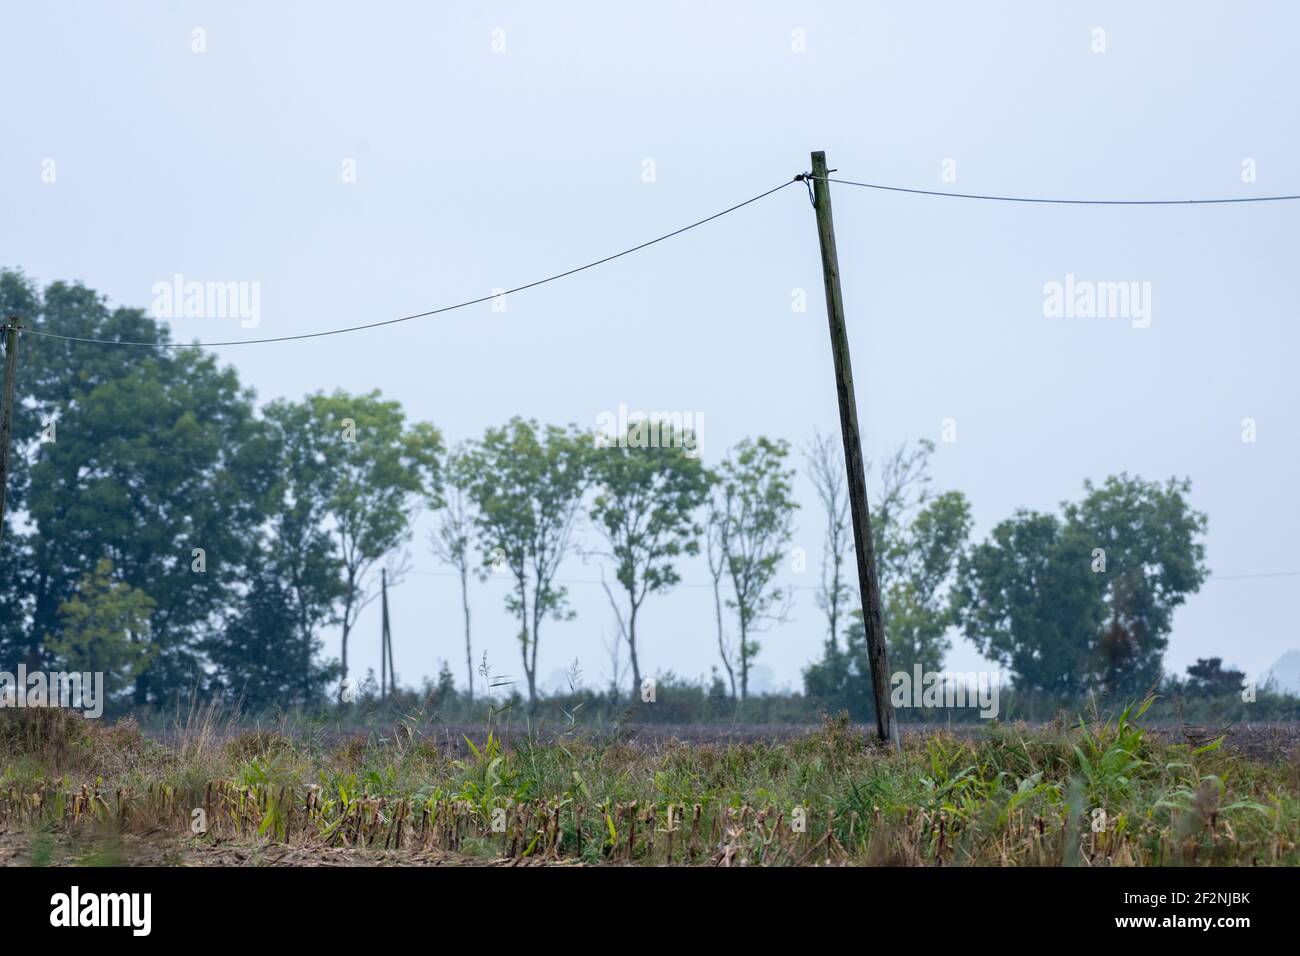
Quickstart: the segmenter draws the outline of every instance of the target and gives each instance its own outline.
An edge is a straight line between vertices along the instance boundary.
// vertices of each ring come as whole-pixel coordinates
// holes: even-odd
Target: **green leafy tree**
[[[1052,515],[1022,510],[995,526],[986,540],[974,546],[960,561],[958,589],[961,621],[966,635],[980,652],[1011,671],[1016,688],[1074,697],[1086,691],[1091,682],[1091,658],[1104,613],[1099,582],[1089,568],[1089,547]]]
[[[236,612],[227,620],[218,635],[204,645],[217,672],[217,686],[238,698],[242,709],[253,712],[282,708],[293,702],[310,705],[323,701],[327,685],[335,679],[339,669],[336,662],[321,663],[316,659],[322,643],[314,630],[301,631],[299,601],[288,578],[275,573],[273,562],[269,561],[254,577]]]
[[[372,573],[376,565],[410,538],[412,522],[421,503],[441,504],[440,458],[443,448],[440,431],[428,423],[407,424],[399,402],[383,400],[377,391],[355,396],[342,391],[311,394],[299,405],[274,411],[290,460],[301,465],[302,482],[292,496],[304,495],[326,524],[335,542],[341,576],[339,621],[342,631],[340,678],[347,679],[349,639],[360,613],[377,596]]]
[[[13,518],[24,510],[29,472],[29,456],[31,448],[39,433],[39,419],[29,395],[30,386],[24,388],[24,379],[30,379],[31,375],[24,362],[19,376],[13,413],[13,437],[10,445],[18,448],[10,455],[5,520],[0,530],[0,553],[5,559],[2,566],[13,569],[24,567],[28,562],[17,560],[24,550],[25,538],[17,534],[17,523]],[[10,316],[18,317],[25,327],[36,325],[43,308],[40,290],[20,272],[2,268],[0,272],[0,323],[7,322]],[[11,572],[0,583],[0,608],[13,612],[0,615],[0,642],[8,643],[18,637],[16,633],[22,619],[17,597],[25,589]],[[0,356],[4,355],[8,337],[0,336]]]
[[[30,414],[19,401],[14,414],[14,431],[19,447],[10,457],[10,471],[8,479],[5,515],[0,523],[0,566],[8,570],[0,579],[0,661],[21,661],[30,654],[29,637],[25,624],[30,613],[32,537],[20,532],[17,517],[25,511],[28,469],[27,443],[20,439],[32,428],[29,420]],[[30,315],[34,309],[21,309],[25,294],[32,294],[21,276],[7,271],[0,271],[0,321],[10,315]],[[5,348],[0,346],[0,362],[4,361]]]
[[[76,592],[59,607],[59,635],[47,642],[47,650],[61,666],[68,670],[86,673],[103,672],[107,698],[118,698],[131,689],[135,677],[147,666],[151,651],[147,638],[149,618],[154,609],[154,602],[148,595],[113,577],[113,565],[108,559],[101,559],[92,571],[81,578]]]
[[[541,622],[545,619],[572,619],[565,588],[554,581],[559,568],[574,543],[574,532],[588,480],[589,438],[573,427],[545,426],[515,417],[504,427],[490,428],[470,455],[474,477],[469,490],[476,507],[480,544],[485,570],[498,567],[508,570],[514,583],[506,598],[507,610],[518,617],[521,655],[531,707],[536,705],[536,675]]]
[[[961,492],[949,492],[933,497],[929,464],[935,445],[925,438],[911,445],[905,443],[881,463],[879,471],[879,493],[873,501],[872,522],[889,662],[893,670],[911,672],[917,662],[926,670],[941,670],[950,643],[945,634],[956,619],[950,589],[957,562],[970,530],[969,506]],[[866,647],[865,634],[854,646]],[[854,624],[861,627],[861,615],[857,615]]]
[[[1062,504],[1064,519],[1024,511],[996,527],[988,540],[972,549],[961,565],[962,619],[967,634],[982,651],[1011,668],[1017,687],[1076,696],[1092,688],[1119,693],[1141,692],[1158,682],[1174,609],[1198,588],[1209,571],[1204,564],[1205,515],[1192,509],[1187,500],[1190,483],[1173,479],[1163,484],[1122,475],[1109,477],[1100,487],[1086,481],[1083,501]]]
[[[298,675],[300,700],[316,696],[318,635],[346,607],[351,622],[364,602],[369,555],[393,540],[392,499],[437,500],[430,479],[415,490],[409,476],[439,455],[440,438],[431,426],[402,427],[400,441],[386,440],[396,406],[365,395],[356,415],[358,446],[340,449],[310,439],[330,399],[322,395],[295,405],[303,415],[259,417],[234,371],[200,349],[115,348],[64,339],[24,336],[17,389],[15,450],[6,535],[0,542],[0,559],[14,571],[0,580],[0,653],[34,667],[47,663],[62,627],[59,610],[78,592],[81,574],[104,556],[112,562],[114,578],[156,600],[145,631],[146,665],[135,676],[135,703],[157,705],[181,692],[218,690],[237,681],[243,652],[232,651],[240,626],[249,640],[255,629]],[[42,291],[16,271],[0,271],[0,311],[18,314],[26,327],[73,337],[167,344],[168,329],[138,309],[110,308],[103,297],[79,284],[53,282]],[[275,626],[286,594],[297,629]],[[246,640],[250,671],[264,667]]]
[[[902,445],[880,466],[878,492],[872,496],[872,530],[875,543],[890,668],[910,673],[918,662],[926,670],[941,670],[950,645],[947,632],[957,622],[955,580],[958,562],[968,536],[971,523],[969,504],[960,492],[950,491],[934,496],[930,492],[929,460],[935,446],[925,439],[912,446]],[[871,681],[869,647],[860,607],[851,613],[843,650],[829,644],[822,659],[805,670],[805,688],[809,695],[860,718],[871,716],[874,694]]]
[[[456,691],[454,678],[448,662],[444,660],[441,665],[436,686],[433,693],[433,699],[438,706],[445,707],[453,703],[456,697]]]
[[[293,439],[312,427],[308,405],[278,401],[266,406],[264,431],[256,438],[261,459],[274,467],[276,478],[269,497],[269,515],[262,528],[257,558],[253,564],[252,578],[220,630],[204,646],[217,671],[217,688],[239,694],[248,709],[262,709],[296,702],[309,706],[322,700],[325,686],[341,671],[336,662],[322,663],[316,659],[321,647],[320,630],[338,622],[336,607],[343,597],[342,564],[328,529],[330,488],[328,464],[304,442]]]
[[[1190,481],[1171,479],[1162,484],[1122,474],[1108,477],[1100,487],[1086,481],[1083,501],[1063,504],[1065,519],[1073,532],[1088,548],[1095,574],[1103,580],[1107,622],[1093,652],[1094,679],[1105,691],[1138,693],[1158,683],[1174,610],[1196,591],[1208,575],[1203,538],[1207,525],[1207,516],[1189,507]],[[1104,572],[1097,560],[1104,554]]]
[[[827,641],[821,658],[809,664],[803,671],[804,689],[806,696],[828,712],[846,711],[853,719],[865,721],[874,717],[873,698],[874,691],[871,680],[869,651],[866,641],[861,608],[850,611],[844,633],[844,643]]]
[[[72,554],[38,530],[19,530],[34,520],[30,490],[32,467],[40,463],[51,448],[42,441],[47,435],[67,441],[59,432],[66,411],[99,386],[130,375],[152,351],[138,348],[114,348],[29,335],[22,337],[15,393],[14,424],[5,524],[0,541],[0,564],[11,571],[0,579],[0,656],[40,667],[45,657],[42,640],[55,629],[59,606],[74,592],[82,570],[93,566],[103,553],[92,548]],[[26,328],[72,336],[166,342],[166,331],[137,309],[110,309],[105,299],[80,284],[54,282],[42,290],[19,271],[0,269],[0,316],[16,315]]]
[[[268,490],[274,480],[270,464],[258,454],[261,425],[254,417],[251,393],[241,387],[234,370],[219,367],[214,356],[186,349],[178,354],[151,354],[137,363],[129,375],[103,381],[59,409],[56,441],[41,444],[26,508],[36,531],[33,546],[31,646],[39,654],[41,636],[55,632],[57,611],[75,587],[77,570],[108,556],[119,579],[154,598],[157,607],[149,620],[150,664],[136,676],[136,704],[158,703],[173,691],[202,690],[207,681],[200,645],[235,598],[256,555],[257,530],[264,521]]]
[[[743,439],[720,465],[715,479],[720,487],[720,502],[714,517],[724,564],[732,593],[726,604],[736,612],[739,635],[736,651],[741,699],[747,699],[750,666],[761,647],[754,638],[768,623],[785,618],[789,599],[788,592],[774,583],[781,559],[793,533],[793,511],[799,506],[793,498],[791,480],[796,472],[784,466],[790,450],[787,442],[760,437],[755,440]]]
[[[910,672],[918,662],[926,670],[942,670],[945,657],[951,646],[947,631],[958,621],[952,585],[960,556],[968,538],[971,522],[969,504],[960,492],[950,491],[934,497],[904,526],[891,536],[889,561],[890,571],[884,588],[883,603],[889,661],[894,670]]]
[[[1246,677],[1244,672],[1233,669],[1224,669],[1221,657],[1198,658],[1195,664],[1187,668],[1188,679],[1187,688],[1190,693],[1207,696],[1222,696],[1235,695],[1241,691]]]
[[[708,495],[709,479],[698,458],[686,456],[683,436],[669,431],[656,447],[635,447],[629,441],[591,449],[591,477],[598,487],[590,508],[590,517],[605,542],[600,554],[613,563],[615,578],[622,591],[622,606],[606,584],[606,591],[617,618],[620,633],[628,647],[634,689],[640,686],[642,678],[638,654],[638,620],[641,607],[648,595],[665,592],[681,580],[674,562],[683,555],[697,555],[702,527],[694,516]]]
[[[312,440],[319,428],[309,403],[278,401],[269,404],[263,412],[272,440],[266,455],[278,465],[270,518],[265,529],[260,566],[266,570],[261,594],[248,593],[244,619],[276,622],[276,633],[281,634],[280,652],[295,664],[300,678],[298,698],[307,704],[317,696],[317,669],[314,659],[321,629],[339,623],[338,607],[345,596],[343,567],[330,526],[333,473],[326,451]],[[293,626],[292,637],[286,636],[282,602],[286,601]],[[231,653],[231,670],[237,674],[237,653]],[[239,629],[230,638],[238,643],[245,632]]]
[[[930,458],[936,446],[923,440],[914,445],[901,445],[879,468],[878,489],[871,497],[871,531],[876,550],[876,575],[880,581],[881,611],[892,670],[910,672],[919,663],[923,670],[942,670],[950,645],[948,630],[958,622],[955,585],[958,562],[971,530],[970,506],[961,492],[931,493]],[[872,716],[871,656],[861,609],[854,609],[846,629],[844,650],[828,644],[822,659],[802,672],[808,695],[862,719]],[[867,463],[868,478],[877,470]]]

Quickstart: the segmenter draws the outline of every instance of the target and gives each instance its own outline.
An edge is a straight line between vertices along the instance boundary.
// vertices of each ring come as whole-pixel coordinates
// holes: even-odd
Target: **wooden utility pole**
[[[0,541],[3,537],[6,494],[8,479],[8,468],[12,438],[13,414],[13,401],[15,384],[17,352],[20,326],[17,316],[11,316],[2,328],[5,340],[5,358],[2,405],[0,405]]]
[[[396,687],[396,676],[393,658],[392,644],[391,625],[386,628],[386,643],[388,659],[388,664],[390,692],[395,693]]]
[[[389,627],[387,593],[386,569],[381,569],[381,600],[382,614],[381,637],[381,699],[385,699],[387,695],[388,683],[388,653]]]
[[[813,196],[824,276],[825,292],[850,500],[858,574],[872,678],[878,737],[900,747],[899,734],[891,699],[883,616],[866,487],[864,458],[862,450],[835,240],[827,165],[824,151],[811,153]]]
[[[382,639],[381,640],[381,699],[386,697],[395,692],[395,669],[393,663],[391,633],[387,592],[387,584],[386,567],[381,572]]]

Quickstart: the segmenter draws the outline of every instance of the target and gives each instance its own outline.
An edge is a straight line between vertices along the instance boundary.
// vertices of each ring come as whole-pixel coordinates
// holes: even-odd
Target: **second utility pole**
[[[387,582],[386,567],[381,572],[382,600],[381,598],[382,616],[381,664],[381,699],[394,694],[396,689],[395,678],[395,670],[392,659],[391,638],[391,633],[387,592]]]
[[[878,736],[898,748],[900,744],[899,733],[890,696],[889,676],[882,607],[865,480],[865,466],[861,443],[835,241],[826,158],[823,151],[811,153],[814,205],[819,236],[829,323],[859,580],[873,687]]]

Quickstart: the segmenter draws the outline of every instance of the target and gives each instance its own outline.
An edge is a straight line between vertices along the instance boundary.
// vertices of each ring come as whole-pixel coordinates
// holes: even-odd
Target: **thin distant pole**
[[[396,689],[396,675],[393,659],[391,625],[388,609],[388,604],[385,592],[384,607],[384,621],[385,643],[388,660],[388,666],[390,693],[395,695]]]
[[[395,676],[395,669],[393,664],[390,620],[387,593],[387,582],[386,569],[381,569],[381,597],[382,619],[381,654],[381,699],[394,694],[396,689]]]
[[[381,635],[381,700],[387,698],[388,676],[387,670],[388,660],[387,652],[388,630],[388,614],[386,576],[386,569],[381,569],[381,602],[382,612]]]

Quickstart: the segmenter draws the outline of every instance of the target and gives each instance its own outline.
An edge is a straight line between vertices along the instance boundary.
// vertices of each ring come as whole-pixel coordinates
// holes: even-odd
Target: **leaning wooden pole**
[[[837,256],[825,152],[812,152],[812,186],[824,276],[825,292],[850,500],[858,575],[871,670],[878,737],[900,747],[899,733],[890,696],[889,674],[882,608],[866,487],[865,472]]]

